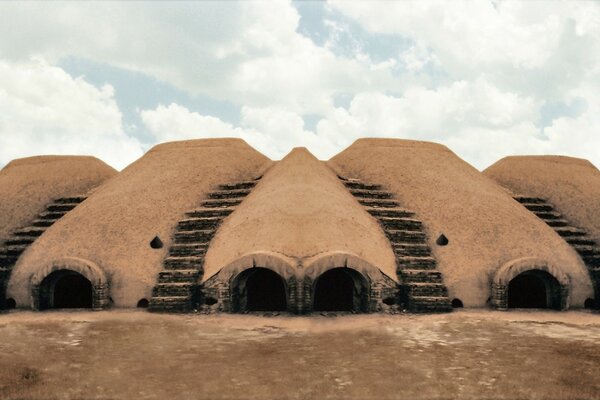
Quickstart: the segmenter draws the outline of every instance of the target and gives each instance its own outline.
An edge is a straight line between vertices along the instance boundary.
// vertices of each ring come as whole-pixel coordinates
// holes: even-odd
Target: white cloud
[[[15,158],[41,154],[83,154],[96,156],[118,168],[122,168],[142,154],[140,143],[124,134],[121,119],[121,114],[113,98],[113,88],[107,85],[99,89],[80,78],[73,78],[61,69],[49,65],[41,60],[32,61],[24,63],[11,63],[0,60],[0,164],[4,164]]]

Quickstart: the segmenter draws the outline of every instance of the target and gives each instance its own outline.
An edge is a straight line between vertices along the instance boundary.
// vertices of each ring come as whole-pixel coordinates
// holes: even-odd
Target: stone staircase
[[[155,312],[190,312],[195,308],[199,300],[197,296],[198,283],[203,274],[204,258],[210,242],[223,219],[230,215],[250,192],[258,182],[259,178],[256,180],[239,182],[228,184],[219,185],[217,190],[210,192],[199,208],[186,212],[184,218],[178,222],[173,238],[173,242],[163,263],[163,270],[159,273],[157,283],[153,289],[152,295],[149,305],[149,310]]]
[[[571,225],[560,213],[555,210],[553,206],[544,199],[539,197],[518,195],[513,198],[520,203],[548,225],[570,245],[575,249],[582,259],[587,267],[594,286],[595,296],[595,304],[592,306],[597,309],[600,308],[600,247],[594,240],[590,239],[586,231]]]
[[[394,200],[392,193],[383,190],[380,185],[365,183],[357,179],[348,179],[340,178],[344,184],[366,210],[370,214],[378,220],[390,242],[396,257],[397,273],[401,283],[404,307],[412,312],[447,312],[452,310],[446,287],[441,272],[437,270],[437,263],[427,242],[427,237],[421,221],[415,218],[414,213],[400,207],[399,201]]]
[[[12,233],[10,238],[4,242],[0,249],[0,309],[6,308],[5,299],[5,293],[7,284],[14,266],[23,252],[52,225],[70,211],[86,199],[86,196],[74,196],[57,199],[47,206],[45,210],[36,217],[29,226],[18,229]]]

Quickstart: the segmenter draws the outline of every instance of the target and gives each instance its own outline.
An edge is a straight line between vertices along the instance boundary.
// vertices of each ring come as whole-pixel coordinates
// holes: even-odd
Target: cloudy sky
[[[318,157],[326,160],[362,136],[389,137],[442,142],[480,170],[509,154],[560,154],[586,158],[600,166],[600,2],[483,1],[456,2],[356,2],[335,0],[326,2],[202,2],[0,3],[0,167],[15,158],[38,154],[93,154],[120,170],[157,143],[182,139],[212,137],[240,137],[273,159],[279,159],[296,146],[306,146]]]

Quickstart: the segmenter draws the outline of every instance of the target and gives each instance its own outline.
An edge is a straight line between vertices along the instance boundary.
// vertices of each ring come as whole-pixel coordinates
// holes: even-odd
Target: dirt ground
[[[247,315],[155,315],[143,311],[71,312],[49,312],[39,313],[19,311],[0,315],[0,399],[335,399],[600,399],[600,315],[583,312],[551,312],[529,311],[494,312],[483,311],[460,311],[445,315],[358,315],[302,317]]]

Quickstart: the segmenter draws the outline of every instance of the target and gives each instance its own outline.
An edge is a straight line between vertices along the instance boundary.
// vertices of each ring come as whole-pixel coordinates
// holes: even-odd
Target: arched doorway
[[[256,267],[245,270],[236,277],[232,286],[233,308],[233,312],[254,311],[287,311],[287,299],[285,283],[283,279],[275,272],[269,269],[260,267]]]
[[[90,281],[81,274],[71,270],[64,269],[53,272],[43,279],[40,285],[40,309],[63,308],[92,308],[93,297],[92,294],[92,285]]]
[[[539,308],[560,309],[561,305],[561,289],[560,284],[556,278],[546,271],[538,270],[528,270],[516,276],[509,282],[508,289],[508,308]]]
[[[313,299],[314,299],[313,306],[314,311],[366,311],[367,306],[366,295],[366,285],[364,279],[359,273],[352,269],[348,268],[335,268],[327,271],[318,277],[315,283]]]

